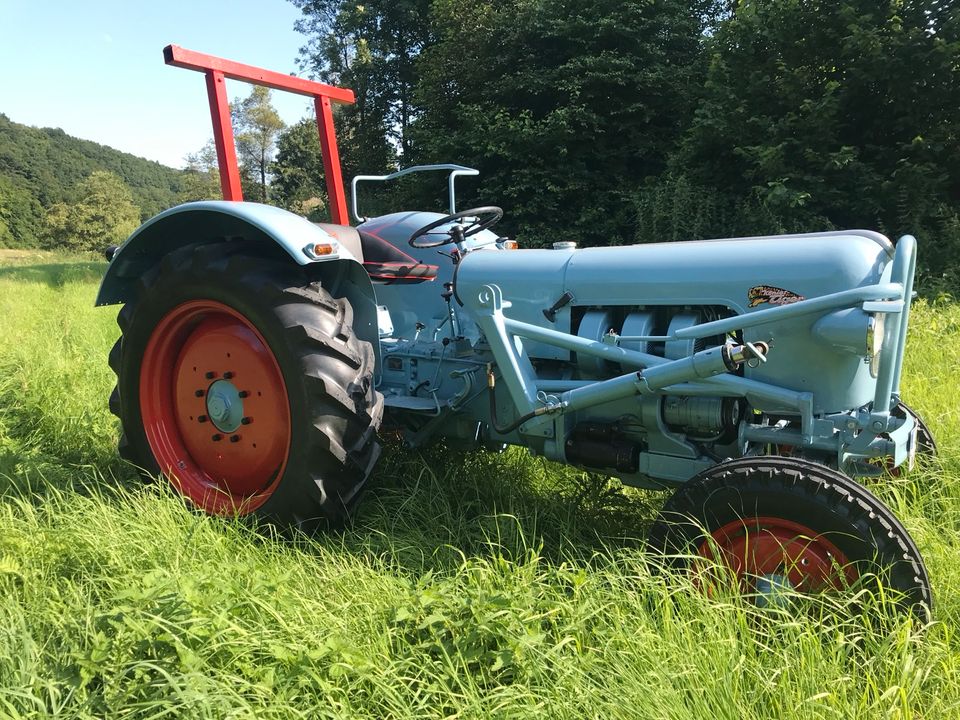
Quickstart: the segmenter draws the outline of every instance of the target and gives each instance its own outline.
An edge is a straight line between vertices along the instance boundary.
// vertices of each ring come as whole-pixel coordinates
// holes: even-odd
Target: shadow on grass
[[[305,552],[347,552],[414,578],[428,572],[452,572],[468,559],[501,557],[509,561],[524,562],[532,553],[556,565],[574,559],[579,563],[590,563],[594,556],[608,556],[609,549],[640,549],[648,527],[662,501],[661,494],[624,491],[616,480],[542,461],[517,448],[501,455],[479,452],[450,451],[441,445],[416,452],[388,447],[358,508],[354,525],[345,531],[316,536],[306,541],[301,537],[290,543]],[[0,498],[16,498],[40,506],[51,496],[68,492],[85,496],[95,493],[108,503],[130,504],[130,492],[143,484],[135,469],[118,458],[108,458],[94,450],[88,458],[58,457],[50,447],[0,434]],[[242,520],[237,522],[260,543],[290,544],[273,532],[259,532]],[[178,497],[167,485],[157,485],[157,490],[179,503]]]
[[[60,288],[70,282],[99,282],[106,270],[107,266],[106,262],[86,261],[76,261],[72,262],[38,264],[34,265],[22,265],[0,266],[0,280],[11,280],[19,282],[38,283],[43,283],[54,289]]]
[[[23,438],[11,437],[3,432],[4,428],[0,425],[0,499],[7,497],[17,497],[39,505],[43,503],[48,494],[59,494],[65,491],[90,496],[94,483],[109,496],[111,489],[129,489],[139,485],[139,477],[134,468],[117,457],[111,457],[95,450],[85,457],[74,456],[64,457],[53,452],[45,443],[37,442],[35,438]]]
[[[623,489],[617,480],[529,457],[523,450],[513,449],[504,454],[451,451],[440,445],[418,452],[389,447],[359,508],[354,527],[339,538],[319,541],[324,547],[336,542],[352,552],[379,557],[412,575],[454,569],[467,558],[499,556],[512,561],[521,561],[533,554],[558,564],[571,559],[584,562],[613,548],[641,549],[646,532],[663,500],[663,494]]]

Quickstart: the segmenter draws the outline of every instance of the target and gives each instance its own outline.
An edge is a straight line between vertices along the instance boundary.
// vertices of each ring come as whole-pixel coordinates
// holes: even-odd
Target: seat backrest
[[[360,235],[356,228],[350,226],[327,223],[313,223],[333,237],[342,245],[360,262],[364,263],[364,257]]]

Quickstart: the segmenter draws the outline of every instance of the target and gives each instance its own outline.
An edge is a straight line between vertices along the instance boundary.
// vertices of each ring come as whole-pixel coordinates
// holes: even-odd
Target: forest
[[[28,127],[14,122],[0,111],[0,248],[34,247],[65,244],[72,249],[101,249],[124,230],[131,231],[143,220],[177,203],[182,172],[93,142],[72,137],[58,129]],[[93,247],[86,247],[81,239],[65,236],[63,226],[68,210],[87,210],[85,219],[80,212],[73,212],[71,229],[92,237]]]
[[[955,292],[960,281],[960,118],[960,10],[949,0],[640,0],[371,0],[362,4],[333,0],[290,0],[301,11],[299,65],[308,76],[355,89],[357,104],[338,107],[336,119],[345,177],[432,162],[454,162],[477,168],[482,174],[461,184],[461,205],[501,205],[507,213],[502,228],[529,248],[561,238],[590,246],[863,227],[895,237],[910,232],[921,240],[920,283],[929,292]],[[0,117],[0,245],[66,244],[84,225],[63,207],[94,191],[82,182],[94,164],[120,177],[142,219],[173,202],[216,196],[215,162],[208,147],[187,158],[187,172],[179,173],[49,131],[26,128]],[[312,117],[285,128],[270,106],[269,92],[254,93],[232,104],[247,196],[316,217],[325,216],[324,180]],[[407,180],[381,197],[364,198],[364,207],[379,211],[408,207],[440,208],[442,179]],[[70,172],[49,170],[61,162]]]
[[[359,102],[340,113],[340,137],[348,173],[430,162],[456,162],[480,169],[480,178],[462,202],[505,207],[507,229],[528,247],[568,238],[591,246],[859,227],[876,229],[894,237],[911,232],[921,240],[921,280],[928,289],[956,287],[960,246],[960,37],[960,8],[944,0],[642,0],[372,0],[361,5],[335,0],[292,0],[304,13],[299,28],[308,38],[300,54],[304,68],[321,79],[355,88]]]

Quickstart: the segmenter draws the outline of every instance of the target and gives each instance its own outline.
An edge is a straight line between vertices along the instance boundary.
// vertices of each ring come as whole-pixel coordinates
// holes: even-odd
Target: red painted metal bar
[[[166,64],[205,73],[223,194],[225,200],[243,200],[225,85],[225,77],[307,96],[314,98],[323,161],[333,223],[349,225],[346,201],[332,112],[332,102],[349,103],[356,102],[353,91],[243,64],[185,49],[175,45],[168,45],[163,51]]]
[[[349,225],[349,220],[343,183],[338,149],[333,118],[331,100],[327,97],[316,97],[315,106],[321,152],[330,203],[331,221],[336,224]]]
[[[338,87],[256,67],[193,51],[174,45],[168,45],[164,50],[165,63],[172,66],[204,72],[210,70],[222,72],[225,77],[248,82],[312,97],[325,96],[342,103],[355,103],[355,96],[352,90]]]
[[[224,74],[218,71],[209,71],[205,73],[213,129],[214,139],[218,161],[221,186],[223,198],[230,201],[243,201],[242,192],[229,106],[226,93]]]

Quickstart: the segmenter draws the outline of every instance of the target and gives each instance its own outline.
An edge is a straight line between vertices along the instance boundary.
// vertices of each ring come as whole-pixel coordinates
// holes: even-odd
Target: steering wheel
[[[495,206],[485,206],[461,211],[441,218],[422,227],[412,234],[408,242],[411,247],[418,248],[433,248],[461,241],[467,237],[474,235],[498,222],[503,217],[503,210]],[[414,241],[425,235],[432,234],[431,231],[441,226],[470,216],[475,219],[465,226],[458,224],[443,233],[443,239],[430,243],[418,243]]]

